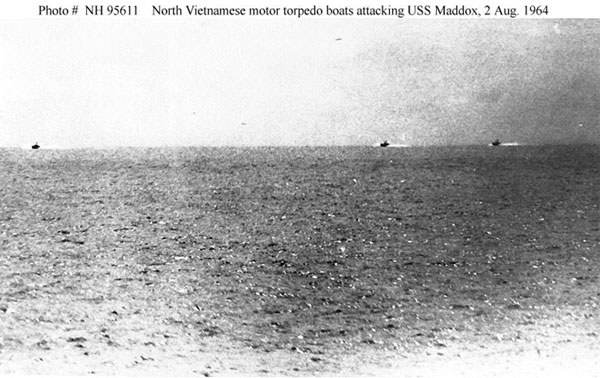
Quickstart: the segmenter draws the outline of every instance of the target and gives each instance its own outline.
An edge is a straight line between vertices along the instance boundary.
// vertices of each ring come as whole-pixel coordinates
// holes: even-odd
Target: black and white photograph
[[[0,375],[243,377],[295,376],[494,377],[600,376],[600,12],[566,19],[552,3],[454,3],[364,2],[188,1],[93,3],[57,1],[46,4],[28,1],[16,11],[0,5]]]

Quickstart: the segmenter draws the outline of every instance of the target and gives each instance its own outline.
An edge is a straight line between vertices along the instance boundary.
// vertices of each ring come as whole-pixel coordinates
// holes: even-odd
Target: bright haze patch
[[[485,143],[496,139],[515,141],[525,144],[600,142],[599,122],[600,104],[600,68],[596,63],[600,58],[600,50],[596,47],[600,41],[600,23],[596,20],[560,20],[560,34],[555,29],[556,22],[535,21],[513,22],[498,20],[491,22],[443,21],[432,24],[427,21],[411,22],[403,30],[399,30],[362,57],[366,69],[372,73],[370,87],[361,89],[362,94],[371,93],[363,109],[368,107],[372,112],[368,118],[379,119],[375,133],[387,125],[390,134],[406,133],[416,143],[439,144],[458,144]],[[429,33],[421,33],[427,25]]]
[[[386,139],[395,144],[422,145],[486,144],[497,139],[527,144],[600,142],[600,67],[600,20],[405,20],[374,18],[314,19],[179,19],[175,22],[162,18],[123,22],[112,20],[9,20],[0,24],[0,86],[0,146],[20,146],[34,143],[62,147],[228,145],[369,145]]]

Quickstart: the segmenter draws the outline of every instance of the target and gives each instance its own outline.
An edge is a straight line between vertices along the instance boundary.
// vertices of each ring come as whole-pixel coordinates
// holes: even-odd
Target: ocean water
[[[318,349],[324,359],[368,344],[413,352],[416,347],[447,344],[463,342],[465,347],[490,344],[490,335],[503,335],[532,343],[562,332],[585,341],[597,327],[589,315],[597,306],[597,284],[600,243],[599,154],[598,146],[515,146],[500,148],[482,146],[411,148],[337,147],[293,148],[174,148],[90,150],[0,150],[0,282],[0,297],[7,298],[5,350],[45,340],[60,346],[73,335],[72,329],[110,330],[125,347],[135,348],[137,340],[205,345],[207,336],[225,342],[235,341],[259,351]],[[103,337],[86,336],[85,345],[98,350],[109,347]],[[9,340],[27,340],[20,345]]]
[[[513,244],[529,234],[548,239],[586,237],[588,241],[597,238],[600,153],[598,146],[525,146],[503,147],[472,146],[468,147],[380,148],[364,147],[232,148],[177,148],[86,150],[2,150],[0,154],[0,182],[1,206],[5,219],[17,219],[35,227],[45,215],[81,219],[93,215],[96,222],[107,216],[127,223],[126,218],[163,213],[168,220],[179,222],[203,214],[202,222],[209,228],[218,228],[223,237],[254,239],[267,236],[302,241],[313,228],[321,229],[317,238],[376,239],[389,245],[404,244],[411,239],[425,239],[443,244],[491,232],[500,236],[499,245]],[[4,234],[24,223],[3,222]]]

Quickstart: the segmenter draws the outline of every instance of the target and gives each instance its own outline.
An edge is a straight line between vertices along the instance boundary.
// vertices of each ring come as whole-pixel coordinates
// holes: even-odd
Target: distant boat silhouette
[[[498,146],[502,143],[498,140],[500,139],[496,139],[495,141],[490,144],[493,146]]]
[[[380,142],[380,147],[386,147],[390,145],[390,144],[387,140],[385,141],[381,143]]]
[[[39,149],[40,147],[40,145],[36,142],[35,144],[30,147],[35,150],[35,149]]]

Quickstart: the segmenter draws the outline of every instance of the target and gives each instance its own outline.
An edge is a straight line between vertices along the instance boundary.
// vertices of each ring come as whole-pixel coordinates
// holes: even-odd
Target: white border
[[[152,5],[158,5],[165,7],[193,5],[212,7],[277,7],[281,8],[286,7],[310,8],[314,6],[323,8],[328,5],[332,7],[351,7],[355,9],[361,7],[386,7],[390,6],[404,8],[417,5],[428,6],[433,9],[437,6],[476,8],[483,14],[483,10],[486,5],[493,9],[500,8],[518,8],[520,15],[513,18],[506,16],[496,16],[466,17],[473,19],[503,18],[515,20],[537,18],[600,18],[600,4],[594,1],[585,0],[539,0],[525,1],[505,0],[453,1],[443,0],[435,1],[381,0],[352,0],[348,1],[338,0],[291,1],[275,0],[227,0],[223,1],[209,0],[157,0],[153,1],[143,0],[124,0],[120,1],[92,0],[87,1],[75,0],[24,0],[22,1],[0,2],[0,19],[32,19],[36,20],[53,19],[91,19],[114,18],[106,15],[102,16],[85,16],[83,10],[86,5],[126,5],[137,6],[138,12],[137,16],[125,16],[120,18],[133,19],[147,18],[158,19],[164,19],[197,17],[184,14],[180,16],[152,16]],[[39,6],[47,6],[51,8],[65,8],[68,12],[67,16],[39,15]],[[548,15],[533,15],[527,16],[523,15],[525,6],[535,6],[548,7]],[[407,16],[402,19],[421,18],[464,18],[464,16],[447,16],[435,15],[433,10],[429,15]],[[77,5],[80,9],[76,16],[72,15],[72,8]],[[361,18],[356,16],[350,16],[345,18]],[[325,16],[320,16],[316,18],[328,18]],[[280,18],[285,16],[272,16]],[[270,18],[268,15],[262,18]]]

